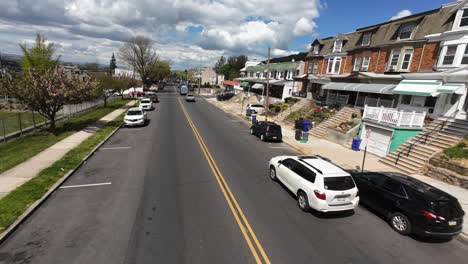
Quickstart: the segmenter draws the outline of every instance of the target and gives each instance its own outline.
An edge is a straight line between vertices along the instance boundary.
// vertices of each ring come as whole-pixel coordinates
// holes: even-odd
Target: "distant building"
[[[116,68],[113,76],[120,77],[127,76],[125,77],[135,78],[137,80],[141,80],[140,74],[138,72],[131,70],[124,69],[118,68]]]
[[[218,76],[215,71],[211,68],[206,68],[201,70],[201,81],[202,85],[206,83],[208,83],[211,85],[216,85],[217,83],[217,78]]]

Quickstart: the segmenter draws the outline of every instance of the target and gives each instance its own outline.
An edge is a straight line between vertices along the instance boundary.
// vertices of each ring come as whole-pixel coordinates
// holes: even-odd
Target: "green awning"
[[[442,82],[438,80],[403,80],[396,86],[392,93],[395,94],[411,95],[428,96],[435,96],[438,94],[437,90],[442,84]]]
[[[392,89],[397,85],[393,84],[387,84],[369,83],[371,84],[365,83],[355,83],[335,82],[332,82],[322,85],[322,89],[350,91],[361,92],[380,94],[391,94]]]
[[[437,88],[436,92],[439,93],[450,93],[463,94],[463,91],[465,87],[465,84],[463,83],[445,83]]]
[[[271,63],[270,66],[270,71],[277,71],[296,70],[297,68],[301,62],[285,62],[281,63]],[[267,70],[267,65],[265,64],[261,64],[263,65],[251,66],[250,66],[246,68],[246,72],[262,72]]]
[[[246,88],[250,87],[250,83],[245,81],[241,82],[240,85],[242,87],[246,87]]]

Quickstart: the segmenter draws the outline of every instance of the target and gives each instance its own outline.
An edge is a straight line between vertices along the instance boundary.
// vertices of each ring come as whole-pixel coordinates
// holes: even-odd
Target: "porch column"
[[[360,92],[358,90],[357,94],[354,106],[356,107],[359,97]]]

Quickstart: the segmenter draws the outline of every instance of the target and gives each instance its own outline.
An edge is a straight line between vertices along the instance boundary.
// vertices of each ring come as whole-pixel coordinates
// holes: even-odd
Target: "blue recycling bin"
[[[252,123],[256,123],[256,119],[257,121],[256,116],[255,114],[253,115],[251,115],[251,117]]]
[[[352,142],[352,150],[357,151],[361,150],[360,149],[360,145],[362,141],[362,139],[358,138],[354,138]]]
[[[303,131],[306,132],[310,131],[309,130],[309,128],[311,124],[311,122],[307,121],[303,121],[302,123],[303,127]]]

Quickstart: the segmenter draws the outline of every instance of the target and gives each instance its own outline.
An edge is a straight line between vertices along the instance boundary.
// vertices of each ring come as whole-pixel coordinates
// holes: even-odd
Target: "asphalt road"
[[[200,98],[195,103],[179,102],[177,93],[162,93],[155,110],[148,115],[151,121],[145,128],[122,128],[83,166],[62,186],[69,187],[60,189],[23,224],[0,248],[0,263],[255,263],[256,259],[263,263],[365,263],[466,263],[468,246],[456,239],[449,241],[422,241],[416,238],[400,236],[389,227],[385,221],[363,207],[359,207],[353,214],[335,214],[327,216],[299,211],[293,196],[282,186],[269,180],[267,162],[273,155],[298,154],[284,143],[265,143],[248,133],[248,125],[224,113]],[[181,105],[182,104],[195,128],[188,121]],[[100,183],[96,186],[79,186]]]

